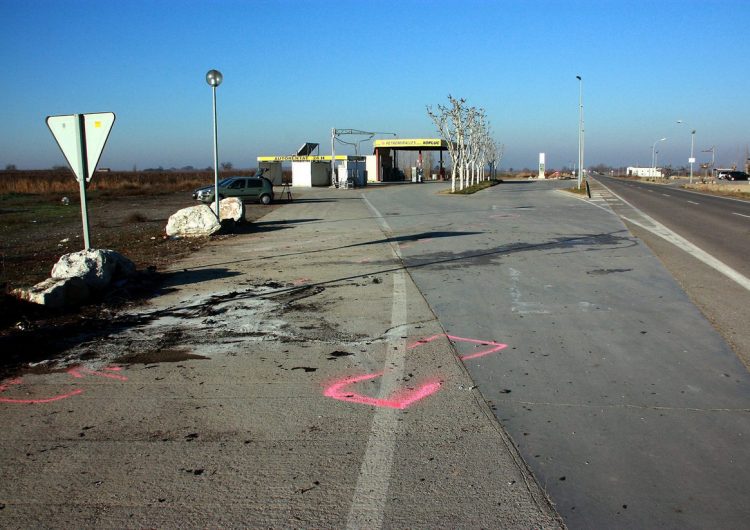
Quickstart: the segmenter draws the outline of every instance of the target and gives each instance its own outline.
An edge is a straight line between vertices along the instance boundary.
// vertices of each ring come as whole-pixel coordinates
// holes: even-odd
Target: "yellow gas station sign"
[[[419,149],[417,148],[432,149],[448,149],[448,144],[444,140],[437,138],[430,138],[426,139],[381,139],[373,141],[373,148],[390,148],[394,149],[403,148]]]

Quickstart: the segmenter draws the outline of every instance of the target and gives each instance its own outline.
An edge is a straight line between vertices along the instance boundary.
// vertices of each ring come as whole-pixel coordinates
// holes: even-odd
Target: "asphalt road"
[[[610,210],[552,189],[570,184],[562,182],[509,182],[468,198],[436,195],[437,186],[429,185],[366,192],[370,201],[382,212],[401,245],[402,256],[414,280],[448,334],[508,344],[503,352],[464,363],[484,396],[570,528],[728,528],[745,526],[750,519],[747,440],[750,435],[750,375],[728,346],[650,250]]]
[[[750,202],[696,193],[672,187],[641,183],[608,177],[598,176],[598,180],[627,201],[725,263],[746,276],[750,276],[750,245],[748,241],[750,234]]]

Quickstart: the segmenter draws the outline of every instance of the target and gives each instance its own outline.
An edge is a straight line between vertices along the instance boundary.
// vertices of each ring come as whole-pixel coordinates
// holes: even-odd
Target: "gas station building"
[[[257,157],[259,168],[267,169],[264,175],[276,185],[282,185],[282,163],[291,162],[292,168],[292,187],[332,186],[343,187],[355,186],[360,188],[368,183],[406,181],[419,182],[423,181],[422,152],[427,151],[439,151],[439,172],[433,177],[444,176],[443,152],[449,148],[447,142],[441,139],[424,138],[422,139],[389,139],[375,140],[373,144],[373,154],[366,156],[336,155],[314,155],[310,154],[318,144],[307,143],[299,150],[297,155],[263,156]],[[411,175],[404,175],[398,168],[398,155],[400,151],[418,151],[417,166],[411,168]],[[335,162],[336,172],[336,181],[332,180],[332,158]],[[428,176],[432,168],[426,168]]]
[[[271,180],[275,185],[280,185],[282,181],[282,163],[291,161],[292,169],[292,187],[306,187],[329,186],[333,184],[331,177],[332,155],[283,155],[281,156],[258,156],[257,160],[260,168],[266,169],[265,176]],[[335,162],[339,183],[345,186],[349,183],[360,187],[366,185],[365,174],[365,157],[359,156],[335,155]]]

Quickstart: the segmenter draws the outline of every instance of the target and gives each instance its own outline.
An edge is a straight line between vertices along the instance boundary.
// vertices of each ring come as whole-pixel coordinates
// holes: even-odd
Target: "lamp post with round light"
[[[693,165],[695,161],[694,154],[694,141],[696,130],[692,128],[691,135],[691,148],[689,162],[690,168],[690,172],[689,183],[692,184],[693,178]],[[688,124],[682,120],[678,120],[677,123],[680,124]]]
[[[206,77],[207,83],[212,87],[213,103],[213,128],[214,150],[214,192],[215,206],[217,219],[221,220],[220,216],[219,203],[218,176],[218,139],[217,122],[216,99],[216,88],[220,85],[223,80],[223,76],[218,70],[212,69],[207,72]]]
[[[578,74],[576,78],[579,82],[579,119],[578,142],[578,168],[577,183],[579,190],[582,186],[582,174],[584,162],[583,159],[583,140],[584,136],[583,127],[583,114],[582,91],[582,77]]]

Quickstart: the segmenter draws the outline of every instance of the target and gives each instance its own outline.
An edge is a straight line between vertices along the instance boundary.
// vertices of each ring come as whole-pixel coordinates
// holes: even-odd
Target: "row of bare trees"
[[[462,190],[466,187],[490,178],[486,170],[488,166],[492,172],[504,155],[504,146],[493,138],[492,131],[484,109],[468,106],[465,99],[458,99],[448,95],[449,105],[438,104],[435,110],[428,104],[427,113],[435,124],[442,139],[446,141],[453,163],[451,190],[456,192],[456,183],[458,179],[458,189]]]

